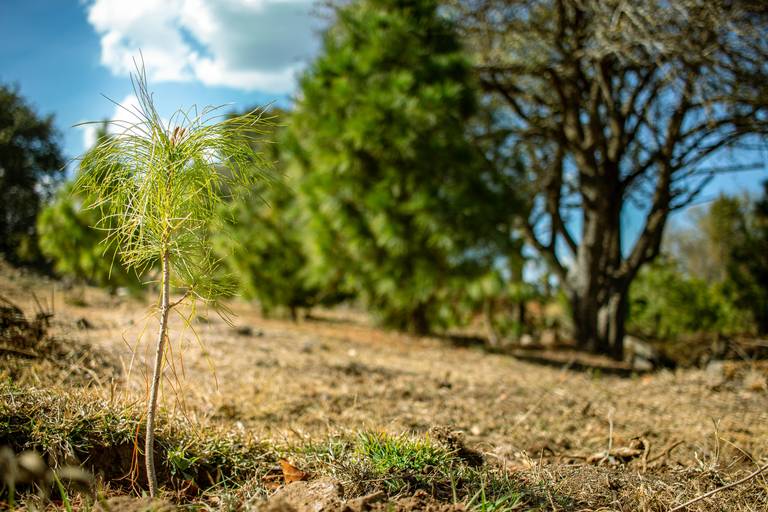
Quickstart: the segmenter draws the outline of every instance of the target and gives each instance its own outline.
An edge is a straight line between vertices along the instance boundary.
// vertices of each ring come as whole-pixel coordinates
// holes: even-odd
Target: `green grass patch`
[[[443,447],[433,444],[429,438],[412,438],[406,435],[392,436],[381,433],[361,433],[357,441],[355,451],[363,464],[370,466],[374,477],[383,483],[388,494],[399,494],[406,490],[425,489],[433,492],[450,472],[454,461],[450,454]]]
[[[427,471],[439,466],[448,465],[453,461],[450,455],[444,448],[432,443],[429,438],[411,438],[405,435],[391,436],[381,433],[361,433],[359,438],[357,447],[360,454],[368,459],[376,471],[382,474],[393,473],[419,473]]]
[[[495,466],[471,464],[459,454],[461,450],[426,436],[404,434],[394,435],[378,432],[363,432],[356,435],[331,438],[321,441],[309,441],[290,447],[288,453],[303,469],[333,478],[343,483],[346,499],[382,491],[391,499],[409,495],[421,489],[443,503],[464,503],[468,510],[483,512],[520,510],[524,503],[530,504],[536,500],[522,491],[520,484]]]

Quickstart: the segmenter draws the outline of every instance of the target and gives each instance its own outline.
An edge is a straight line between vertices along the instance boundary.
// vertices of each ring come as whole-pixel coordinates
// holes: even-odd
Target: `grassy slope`
[[[663,510],[749,472],[768,457],[768,399],[760,366],[740,365],[709,371],[669,372],[627,379],[536,366],[472,348],[455,347],[436,339],[415,339],[374,329],[352,314],[297,325],[259,318],[247,305],[234,303],[240,334],[215,317],[192,323],[183,339],[175,338],[175,365],[167,374],[165,410],[159,440],[162,474],[170,501],[226,508],[229,504],[258,503],[280,479],[276,461],[285,457],[317,479],[329,477],[344,484],[344,499],[381,491],[392,499],[423,489],[442,502],[462,501],[480,509],[559,509]],[[93,364],[89,372],[73,372],[80,358],[65,365],[42,361],[8,363],[15,382],[3,384],[0,417],[0,444],[44,450],[56,463],[75,456],[103,471],[106,494],[125,494],[131,490],[130,470],[135,467],[133,447],[139,440],[145,381],[141,371],[146,345],[135,344],[146,324],[152,328],[146,305],[109,297],[90,289],[82,292],[58,291],[54,296],[56,316],[52,328],[58,338],[90,343],[114,365]],[[767,481],[759,478],[700,504],[699,510],[758,510],[768,507]],[[30,288],[45,298],[56,285],[5,271],[0,281],[0,293],[31,310]],[[638,446],[638,438],[650,452],[621,463],[615,456],[595,465],[584,460],[607,449]],[[465,431],[467,444],[483,455],[485,466],[476,467],[450,432]],[[85,317],[92,328],[78,330],[76,321]],[[184,323],[176,318],[176,333],[184,331]]]

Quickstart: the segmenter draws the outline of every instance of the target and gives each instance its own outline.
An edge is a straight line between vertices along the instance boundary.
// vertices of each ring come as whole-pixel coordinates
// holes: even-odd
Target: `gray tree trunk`
[[[573,294],[570,299],[574,314],[575,339],[578,347],[591,352],[609,355],[616,359],[621,359],[623,355],[623,343],[625,332],[625,321],[627,310],[627,290],[616,290],[608,295],[607,300],[602,301],[595,297],[581,297]]]
[[[627,309],[628,280],[622,272],[621,231],[621,218],[620,213],[622,202],[617,181],[612,183],[608,180],[601,180],[595,183],[583,183],[582,191],[591,208],[585,210],[581,244],[578,249],[576,265],[571,269],[566,286],[570,293],[577,346],[583,349],[621,359],[623,354],[623,342]]]

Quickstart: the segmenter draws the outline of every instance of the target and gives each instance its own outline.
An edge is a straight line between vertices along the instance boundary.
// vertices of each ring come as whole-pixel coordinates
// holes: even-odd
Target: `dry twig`
[[[732,488],[746,482],[754,478],[763,472],[768,469],[768,464],[764,465],[745,477],[739,480],[717,488],[699,496],[671,509],[669,512],[676,512],[684,509],[691,505],[722,491]]]

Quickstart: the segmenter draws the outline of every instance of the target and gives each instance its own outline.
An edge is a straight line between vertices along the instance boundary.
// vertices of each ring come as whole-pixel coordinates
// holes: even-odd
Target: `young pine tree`
[[[208,225],[215,211],[231,191],[254,181],[257,176],[253,171],[260,168],[261,159],[251,145],[255,133],[261,133],[262,122],[256,112],[234,117],[223,115],[217,107],[178,111],[166,122],[160,117],[148,89],[145,71],[139,70],[134,85],[140,107],[128,110],[137,117],[135,122],[112,121],[116,134],[104,139],[82,159],[82,173],[77,182],[77,190],[93,200],[89,206],[102,214],[99,222],[119,251],[122,263],[140,274],[155,266],[160,267],[159,325],[153,372],[147,409],[145,459],[150,496],[158,494],[154,460],[154,426],[159,386],[168,339],[169,311],[190,297],[213,303],[226,287],[213,279],[216,264],[208,242]],[[171,292],[182,293],[181,297],[171,302]]]

